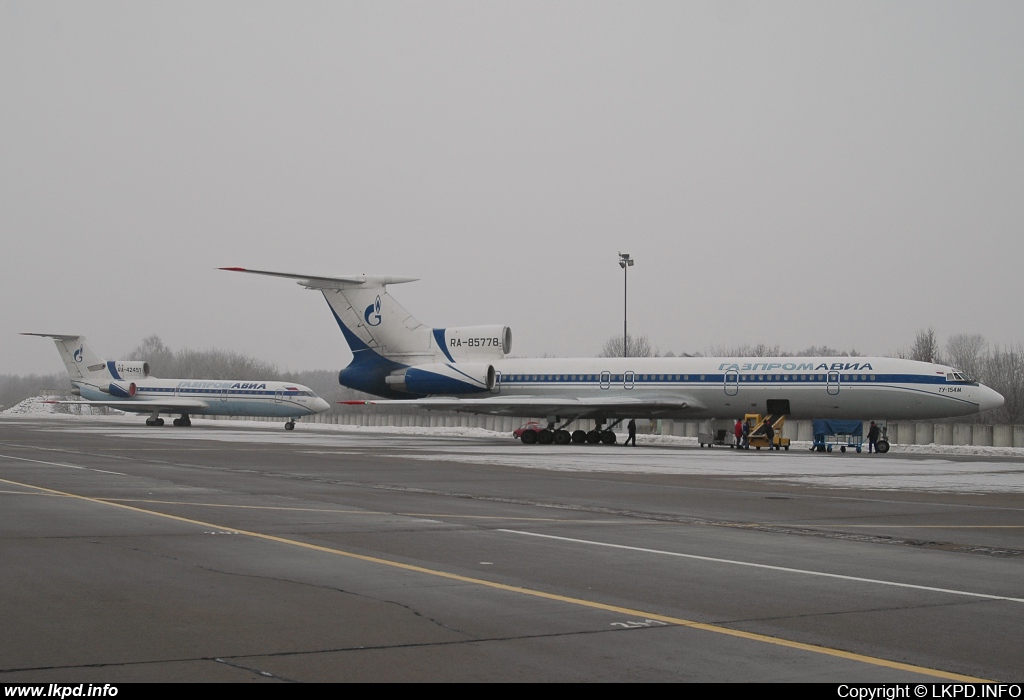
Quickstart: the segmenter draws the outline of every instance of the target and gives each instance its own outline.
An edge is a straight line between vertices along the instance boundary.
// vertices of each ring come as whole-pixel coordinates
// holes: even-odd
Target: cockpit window
[[[969,382],[971,381],[967,375],[962,372],[958,371],[947,372],[946,377],[947,381],[965,382]]]

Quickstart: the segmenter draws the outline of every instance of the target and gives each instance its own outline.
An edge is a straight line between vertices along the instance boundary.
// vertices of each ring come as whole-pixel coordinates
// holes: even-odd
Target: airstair
[[[786,415],[775,415],[745,414],[744,421],[750,428],[748,440],[749,445],[759,450],[763,447],[778,450],[782,449],[789,450],[791,439],[780,436],[786,419]],[[774,438],[769,442],[767,430],[770,425],[774,432]]]

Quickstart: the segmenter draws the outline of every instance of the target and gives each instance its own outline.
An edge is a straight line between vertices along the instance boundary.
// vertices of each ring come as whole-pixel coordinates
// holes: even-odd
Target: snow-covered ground
[[[725,448],[675,449],[671,447],[697,447],[696,438],[638,435],[639,449],[621,446],[524,446],[507,434],[478,428],[376,427],[299,423],[295,431],[284,431],[282,423],[194,418],[192,429],[145,428],[137,415],[93,415],[85,424],[80,416],[35,410],[27,406],[18,411],[4,411],[4,420],[51,419],[55,430],[109,433],[129,440],[149,438],[292,444],[304,452],[335,454],[372,446],[378,454],[392,454],[408,459],[506,465],[539,470],[731,476],[840,488],[930,491],[969,493],[1024,492],[1024,449],[935,445],[894,446],[888,455],[810,453],[810,443],[794,442],[790,451],[738,451]],[[416,436],[432,437],[429,443],[408,440]],[[216,430],[203,430],[204,426],[220,428]]]
[[[104,407],[95,407],[79,405],[62,405],[51,402],[58,401],[67,401],[81,400],[77,397],[69,396],[48,395],[28,398],[15,405],[0,412],[3,415],[31,415],[36,416],[53,415],[57,416],[63,415],[104,416],[110,415],[123,416],[128,415],[115,409]]]

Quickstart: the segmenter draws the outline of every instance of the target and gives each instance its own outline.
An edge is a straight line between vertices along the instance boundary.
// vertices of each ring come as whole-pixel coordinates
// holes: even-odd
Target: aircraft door
[[[602,371],[600,377],[600,388],[604,390],[609,389],[610,387],[611,376],[609,371]]]
[[[836,371],[829,371],[827,377],[827,391],[829,395],[837,395],[840,390],[840,374]]]
[[[628,371],[624,373],[623,385],[624,389],[634,389],[635,375],[633,371]]]
[[[502,375],[500,371],[495,371],[495,378],[494,383],[490,391],[493,394],[500,394],[501,386],[501,377]]]
[[[726,395],[730,396],[734,396],[738,394],[739,386],[739,372],[736,370],[730,370],[726,372],[724,379],[724,390]]]
[[[281,403],[283,399],[283,391],[278,389],[275,393],[275,403]]]

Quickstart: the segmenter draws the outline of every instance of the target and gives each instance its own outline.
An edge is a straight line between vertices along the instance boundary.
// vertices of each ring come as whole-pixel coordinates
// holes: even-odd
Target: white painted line
[[[987,599],[1024,603],[1024,599],[965,591],[851,576],[740,561],[717,558],[601,542],[578,539],[530,532],[505,529],[500,529],[496,531],[506,533],[619,549],[725,564],[750,567],[776,571],[882,585]]]
[[[91,471],[102,473],[117,475],[126,475],[121,473],[110,471],[73,465],[65,463],[50,462],[0,454],[0,458],[2,458],[39,464],[48,466],[52,466]]]

